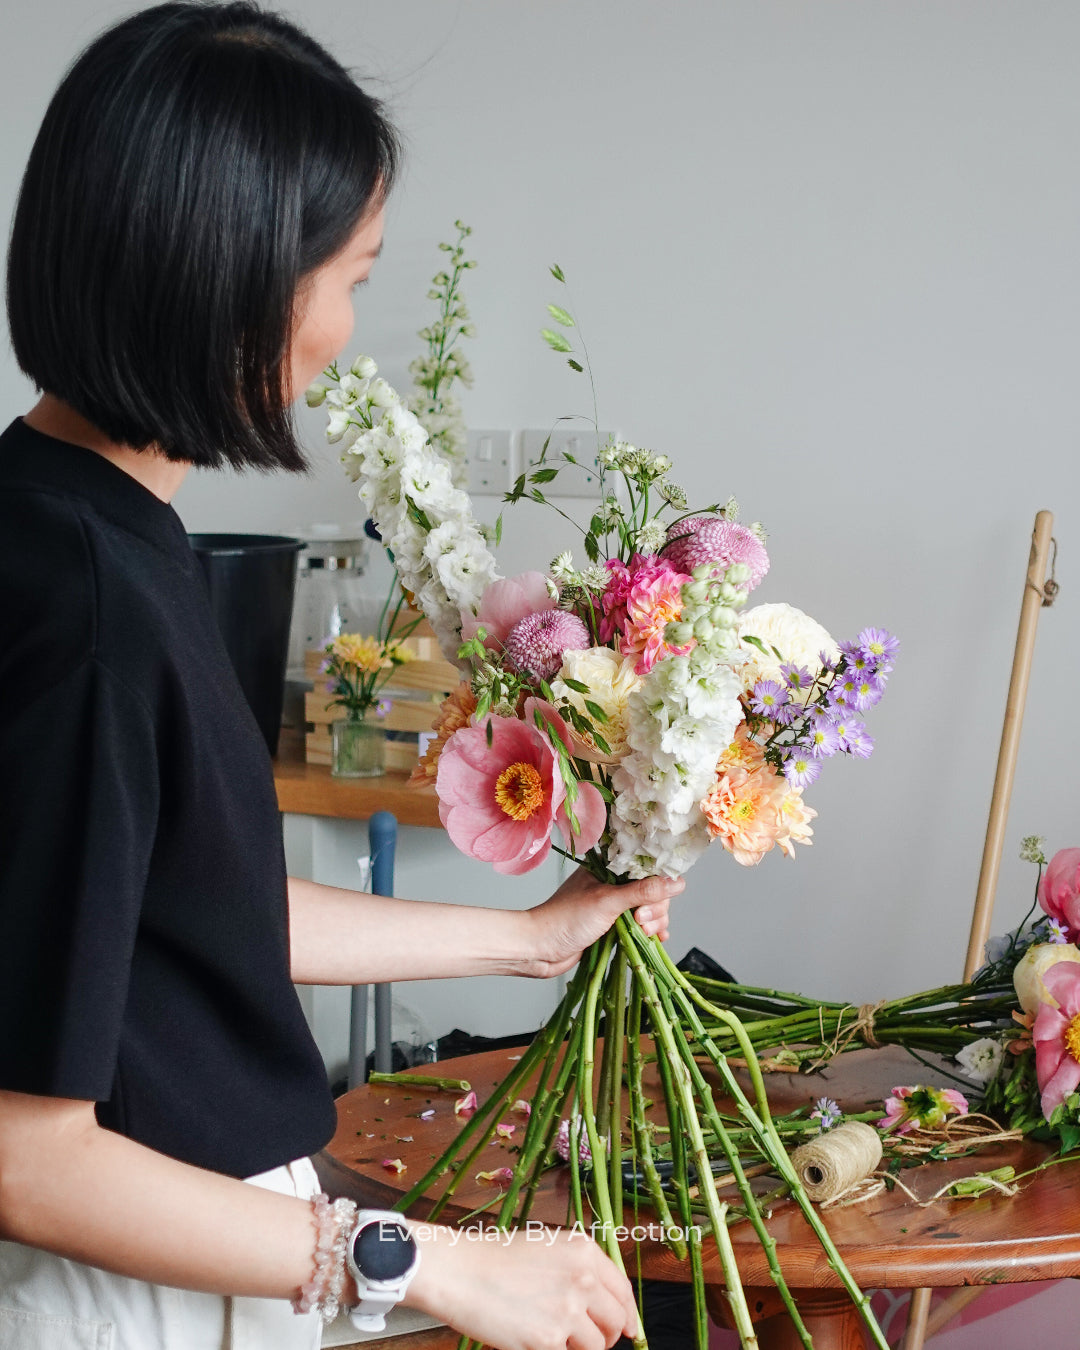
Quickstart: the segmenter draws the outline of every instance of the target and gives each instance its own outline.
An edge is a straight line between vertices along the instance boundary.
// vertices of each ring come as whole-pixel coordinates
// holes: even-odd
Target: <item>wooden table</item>
[[[282,730],[277,756],[271,761],[280,812],[364,821],[379,810],[390,811],[400,824],[441,828],[436,794],[432,788],[411,788],[407,786],[408,774],[393,772],[374,778],[353,779],[335,778],[327,766],[308,764],[304,757],[303,737]]]
[[[1080,1275],[1080,1166],[1066,1162],[1029,1179],[1015,1198],[992,1193],[975,1200],[939,1201],[923,1209],[897,1189],[860,1205],[826,1211],[828,1227],[852,1273],[863,1288],[915,1288],[1046,1280]],[[338,1132],[319,1161],[327,1188],[377,1206],[392,1206],[449,1143],[461,1123],[453,1115],[454,1095],[405,1087],[363,1086],[338,1099]],[[808,1225],[792,1202],[781,1202],[767,1225],[778,1243],[782,1267],[818,1350],[851,1350],[868,1345],[859,1316],[837,1281]],[[811,1076],[769,1075],[770,1099],[780,1112],[828,1094],[853,1110],[880,1102],[895,1084],[934,1083],[934,1075],[898,1049],[846,1054],[823,1073]],[[732,1229],[732,1239],[762,1350],[793,1350],[799,1342],[773,1288],[761,1248],[748,1224]],[[1047,1158],[1047,1147],[1028,1141],[980,1151],[976,1156],[905,1171],[904,1181],[922,1196],[928,1196],[950,1179],[1011,1163],[1022,1172]],[[482,1100],[511,1067],[512,1052],[498,1050],[445,1063],[438,1072],[469,1079]],[[555,1225],[567,1221],[568,1173],[556,1168],[545,1179],[531,1216]],[[653,1279],[687,1281],[690,1271],[660,1245],[641,1244],[642,1273]],[[450,1223],[491,1198],[491,1191],[469,1177],[455,1194],[460,1204],[445,1213]],[[705,1266],[712,1315],[722,1319],[725,1303],[718,1259],[707,1243]],[[490,1145],[480,1172],[515,1163],[508,1143]],[[432,1332],[416,1340],[407,1350],[439,1350],[456,1342],[445,1333]],[[399,1179],[380,1165],[386,1157],[399,1157],[408,1167]],[[436,1116],[426,1123],[417,1117],[430,1104]],[[422,1201],[411,1212],[420,1219],[427,1213]]]

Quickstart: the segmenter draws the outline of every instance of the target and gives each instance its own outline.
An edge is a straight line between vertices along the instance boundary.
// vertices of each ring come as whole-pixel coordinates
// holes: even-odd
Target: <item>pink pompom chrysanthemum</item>
[[[662,555],[671,565],[688,574],[701,564],[715,564],[720,570],[735,564],[745,564],[750,570],[749,589],[756,587],[768,572],[770,563],[765,546],[752,530],[729,520],[706,517],[692,517],[674,526]]]
[[[565,652],[569,650],[585,650],[592,644],[585,623],[575,615],[555,609],[529,614],[516,623],[505,639],[505,648],[508,659],[517,669],[545,680],[553,678],[560,670]]]

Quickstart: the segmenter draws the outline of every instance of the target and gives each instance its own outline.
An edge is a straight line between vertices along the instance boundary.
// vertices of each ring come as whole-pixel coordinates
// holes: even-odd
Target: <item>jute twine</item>
[[[882,1144],[878,1132],[864,1122],[848,1121],[796,1149],[792,1154],[792,1162],[808,1197],[813,1201],[827,1203],[848,1191],[874,1171],[882,1158]]]

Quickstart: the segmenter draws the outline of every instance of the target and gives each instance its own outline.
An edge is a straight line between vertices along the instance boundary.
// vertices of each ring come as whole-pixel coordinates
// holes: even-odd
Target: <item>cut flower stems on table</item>
[[[419,774],[435,781],[443,824],[456,847],[509,876],[532,870],[555,848],[605,883],[686,872],[714,841],[744,867],[811,845],[816,812],[803,797],[829,760],[865,759],[874,747],[863,718],[883,694],[897,654],[896,638],[874,627],[841,644],[818,622],[789,604],[747,605],[770,565],[764,528],[741,522],[736,501],[691,506],[667,455],[623,442],[598,442],[587,463],[543,451],[507,494],[507,503],[556,511],[560,475],[588,473],[598,480],[597,504],[580,530],[580,546],[519,577],[501,578],[467,498],[421,424],[364,356],[343,375],[332,368],[312,395],[329,409],[329,433],[391,556],[401,583],[426,616],[464,683],[444,708]],[[672,1251],[690,1264],[700,1345],[706,1340],[702,1235],[716,1247],[733,1319],[745,1347],[757,1344],[728,1232],[731,1223],[748,1222],[760,1240],[779,1293],[804,1345],[811,1345],[763,1218],[771,1201],[754,1193],[750,1174],[766,1168],[804,1213],[839,1281],[859,1306],[876,1345],[886,1342],[790,1164],[783,1127],[772,1119],[754,1043],[733,1011],[675,969],[662,945],[626,914],[585,952],[560,1006],[493,1095],[470,1115],[452,1148],[402,1202],[428,1195],[440,1215],[534,1074],[531,1108],[515,1137],[516,1162],[495,1216],[500,1226],[524,1222],[561,1137],[570,1175],[570,1222],[586,1221],[619,1267],[624,1259],[616,1237],[628,1205],[651,1207],[664,1223]],[[551,304],[543,341],[593,386],[588,353],[567,305]],[[643,1083],[646,1034],[652,1039],[669,1133],[664,1139],[648,1115]],[[734,1111],[722,1116],[713,1097],[716,1080]],[[747,1068],[750,1088],[744,1089],[731,1060]]]

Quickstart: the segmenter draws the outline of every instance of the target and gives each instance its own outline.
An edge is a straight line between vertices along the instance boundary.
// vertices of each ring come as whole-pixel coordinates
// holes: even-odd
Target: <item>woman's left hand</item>
[[[600,882],[583,868],[578,868],[548,900],[525,913],[533,928],[529,953],[521,973],[542,979],[560,974],[575,965],[584,949],[607,932],[619,915],[630,908],[645,935],[667,939],[670,899],[684,889],[684,879],[655,876],[617,886]]]

